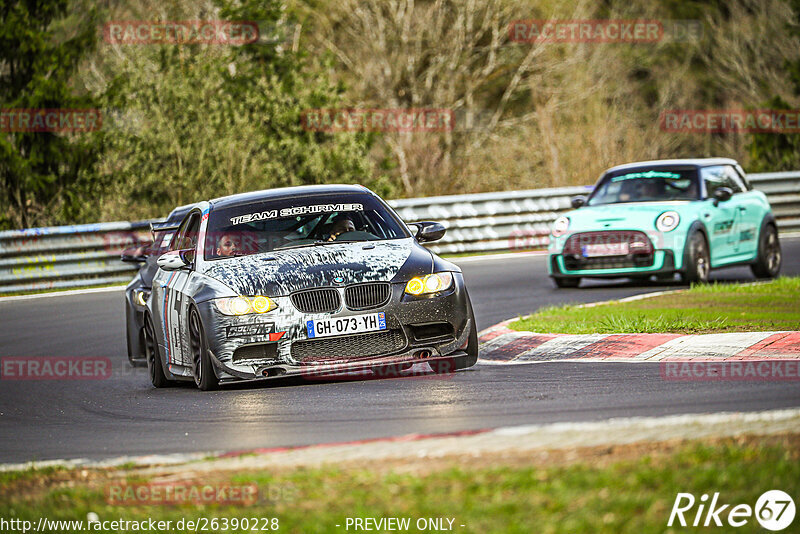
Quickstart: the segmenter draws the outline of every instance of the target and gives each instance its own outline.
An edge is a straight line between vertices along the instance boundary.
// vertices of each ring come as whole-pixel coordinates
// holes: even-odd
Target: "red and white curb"
[[[550,334],[516,331],[507,328],[513,319],[501,323],[483,331],[479,334],[480,352],[479,363],[500,365],[556,361],[652,362],[704,360],[722,361],[778,359],[789,360],[800,360],[800,331],[727,333],[687,335],[654,333],[634,334],[586,334],[580,335]]]

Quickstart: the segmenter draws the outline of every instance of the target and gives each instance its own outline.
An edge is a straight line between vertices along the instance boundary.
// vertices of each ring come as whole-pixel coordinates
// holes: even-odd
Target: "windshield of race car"
[[[371,195],[316,195],[243,204],[211,210],[205,244],[205,259],[216,259],[282,250],[296,247],[321,246],[334,243],[397,239],[410,237],[405,225],[381,203]]]
[[[674,201],[683,200],[695,200],[700,198],[700,191],[697,171],[693,168],[686,169],[648,168],[618,170],[606,175],[588,200],[588,205],[598,205],[633,202]]]

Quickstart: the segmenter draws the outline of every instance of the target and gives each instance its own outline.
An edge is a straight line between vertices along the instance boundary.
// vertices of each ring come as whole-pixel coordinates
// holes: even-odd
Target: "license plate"
[[[385,312],[374,313],[336,318],[330,318],[311,320],[307,321],[308,338],[316,338],[358,333],[377,331],[386,329]]]
[[[609,256],[616,256],[627,255],[629,252],[629,247],[627,242],[621,243],[597,244],[585,245],[583,248],[582,253],[584,257]]]

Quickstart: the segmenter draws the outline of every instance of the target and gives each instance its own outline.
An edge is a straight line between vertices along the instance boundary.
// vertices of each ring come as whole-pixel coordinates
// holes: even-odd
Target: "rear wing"
[[[177,230],[180,226],[180,221],[176,222],[172,222],[150,223],[150,231],[153,239],[153,243],[156,244],[157,238],[157,234],[165,232],[173,232]]]

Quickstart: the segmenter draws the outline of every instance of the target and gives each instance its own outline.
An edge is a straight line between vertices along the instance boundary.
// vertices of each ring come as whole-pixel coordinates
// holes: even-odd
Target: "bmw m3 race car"
[[[201,390],[215,389],[221,381],[249,380],[291,376],[325,376],[334,373],[428,364],[435,372],[454,371],[477,363],[477,334],[473,311],[460,269],[425,249],[420,243],[440,239],[446,229],[434,221],[405,224],[385,202],[365,187],[343,186],[306,186],[240,194],[196,204],[182,221],[166,253],[159,258],[145,317],[145,349],[151,382],[158,388],[178,380],[194,381]]]
[[[781,270],[781,251],[776,223],[765,195],[752,189],[743,170],[735,160],[720,158],[701,159],[647,161],[617,166],[603,173],[589,197],[574,197],[571,203],[575,209],[558,218],[552,226],[548,258],[548,272],[558,287],[578,287],[582,278],[650,277],[671,278],[678,272],[685,282],[707,282],[711,269],[748,264],[757,278],[774,278]]]

